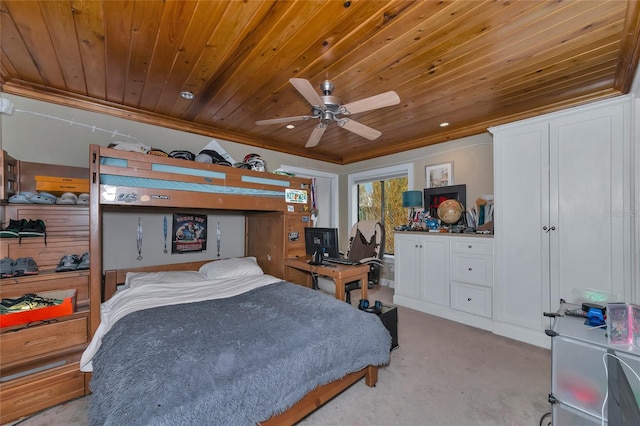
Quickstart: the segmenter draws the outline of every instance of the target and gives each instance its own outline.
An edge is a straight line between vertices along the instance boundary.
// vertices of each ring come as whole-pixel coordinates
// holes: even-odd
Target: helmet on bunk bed
[[[177,158],[192,161],[195,159],[195,155],[192,152],[184,150],[174,150],[169,153],[168,156],[172,158]]]
[[[220,165],[227,166],[231,166],[230,162],[224,159],[224,157],[214,150],[203,150],[195,157],[195,161],[204,163]]]
[[[258,154],[252,153],[247,155],[244,159],[241,167],[244,168],[256,171],[266,171],[266,163]]]

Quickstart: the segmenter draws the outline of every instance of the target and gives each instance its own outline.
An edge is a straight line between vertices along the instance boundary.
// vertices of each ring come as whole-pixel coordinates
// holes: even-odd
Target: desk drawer
[[[6,332],[0,336],[0,364],[5,364],[14,363],[21,360],[36,356],[86,343],[88,342],[88,322],[86,317],[75,319],[65,320],[55,323],[42,325],[13,332]]]

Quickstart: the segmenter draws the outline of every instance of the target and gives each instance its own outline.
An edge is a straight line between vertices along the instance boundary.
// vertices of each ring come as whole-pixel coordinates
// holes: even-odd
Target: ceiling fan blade
[[[306,148],[315,147],[319,142],[327,126],[325,123],[321,123],[317,125],[316,125],[313,130],[305,146]]]
[[[289,81],[296,89],[311,105],[319,108],[324,110],[326,107],[323,101],[311,84],[308,80],[300,78],[290,78]]]
[[[309,116],[295,116],[293,117],[287,117],[271,119],[261,120],[255,122],[256,125],[264,125],[282,123],[287,123],[297,121],[307,120],[315,117]]]
[[[381,136],[381,132],[372,128],[362,124],[350,119],[344,118],[338,121],[338,125],[367,139],[372,140],[376,139]]]
[[[342,106],[346,112],[342,112],[345,114],[353,114],[389,106],[400,104],[400,99],[395,91],[390,91],[349,103]]]

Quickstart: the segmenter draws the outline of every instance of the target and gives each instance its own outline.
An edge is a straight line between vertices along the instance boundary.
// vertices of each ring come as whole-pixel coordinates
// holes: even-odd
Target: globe
[[[438,206],[437,211],[438,216],[442,222],[449,224],[454,224],[458,222],[462,216],[464,208],[460,202],[453,199],[449,199],[444,201]]]

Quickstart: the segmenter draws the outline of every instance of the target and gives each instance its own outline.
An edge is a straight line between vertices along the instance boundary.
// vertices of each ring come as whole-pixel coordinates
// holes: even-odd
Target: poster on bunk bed
[[[173,214],[173,223],[172,254],[177,254],[199,252],[205,252],[207,240],[207,215],[189,214]]]

